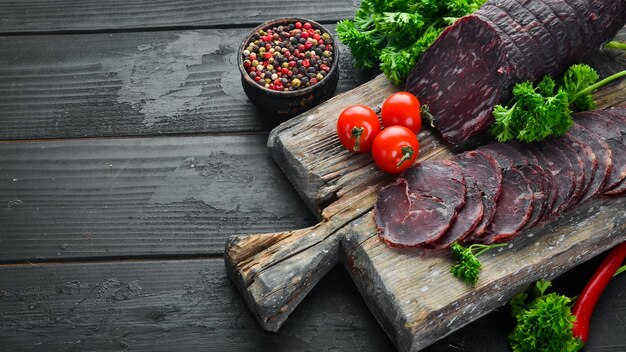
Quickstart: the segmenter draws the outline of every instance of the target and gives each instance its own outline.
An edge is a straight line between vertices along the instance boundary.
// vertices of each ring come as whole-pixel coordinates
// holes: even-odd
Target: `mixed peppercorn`
[[[276,91],[292,91],[312,86],[323,80],[332,68],[334,51],[333,40],[329,34],[313,27],[311,23],[296,22],[292,24],[276,26],[269,29],[261,30],[254,33],[247,47],[243,52],[243,65],[248,75],[261,86]]]

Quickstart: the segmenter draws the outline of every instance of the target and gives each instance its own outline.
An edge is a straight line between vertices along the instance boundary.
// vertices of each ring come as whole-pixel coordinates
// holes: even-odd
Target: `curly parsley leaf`
[[[513,297],[510,302],[512,314],[517,323],[513,331],[509,336],[509,341],[514,352],[529,352],[533,351],[548,352],[572,352],[579,351],[583,345],[582,341],[573,336],[572,329],[575,318],[571,311],[572,299],[568,297],[554,293],[546,294],[546,290],[552,285],[549,281],[539,280],[536,284],[533,300],[527,302],[529,295],[525,293],[521,293]]]
[[[378,66],[394,84],[399,84],[404,81],[421,55],[435,40],[442,30],[454,20],[477,10],[486,0],[362,0],[353,20],[343,20],[338,23],[337,31],[340,41],[350,47],[355,67],[362,69],[368,69]]]
[[[626,75],[626,71],[619,72],[598,82],[598,74],[593,68],[583,64],[577,64],[571,66],[559,81],[563,83],[559,87],[550,76],[544,76],[542,80],[535,85],[529,81],[518,83],[513,87],[512,107],[496,105],[492,111],[495,121],[490,127],[490,132],[500,142],[516,140],[528,143],[542,140],[549,136],[562,136],[573,124],[571,105],[580,111],[595,109],[595,103],[591,94],[595,89],[616,79]]]
[[[452,266],[450,271],[455,277],[459,278],[469,284],[475,285],[477,283],[482,266],[481,262],[477,258],[477,256],[492,248],[508,245],[506,243],[490,245],[478,244],[473,244],[468,247],[464,247],[457,242],[453,242],[450,247],[453,255],[458,261],[458,263]]]

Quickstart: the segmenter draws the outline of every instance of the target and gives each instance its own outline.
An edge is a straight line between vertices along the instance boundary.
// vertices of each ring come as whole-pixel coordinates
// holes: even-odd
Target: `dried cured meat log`
[[[453,144],[463,143],[470,137],[483,131],[494,121],[491,112],[496,104],[508,101],[514,84],[528,79],[535,80],[546,74],[554,76],[612,38],[626,22],[626,5],[624,0],[489,0],[477,11],[460,19],[445,30],[433,44],[425,51],[407,79],[406,89],[420,98],[423,103],[428,104],[433,115],[435,126],[442,135],[443,139]]]

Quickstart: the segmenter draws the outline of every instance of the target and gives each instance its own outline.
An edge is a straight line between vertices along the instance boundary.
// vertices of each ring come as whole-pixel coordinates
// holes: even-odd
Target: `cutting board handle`
[[[246,236],[231,236],[226,243],[225,260],[227,272],[238,288],[252,312],[263,328],[270,331],[277,331],[288,316],[322,277],[334,266],[338,263],[339,253],[339,239],[330,230],[325,222],[312,227],[294,231]]]

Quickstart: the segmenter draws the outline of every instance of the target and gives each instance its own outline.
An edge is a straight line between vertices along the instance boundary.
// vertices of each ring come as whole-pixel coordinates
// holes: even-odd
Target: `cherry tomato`
[[[407,127],[416,134],[420,131],[422,122],[420,113],[421,107],[419,100],[413,94],[406,92],[399,92],[392,94],[383,102],[381,110],[382,123],[384,127],[398,125]]]
[[[339,139],[345,148],[351,151],[358,152],[369,152],[371,148],[374,139],[381,130],[379,119],[375,112],[369,107],[362,105],[354,105],[345,109],[340,115],[337,121],[337,131]]]
[[[382,170],[389,173],[399,173],[412,166],[418,156],[419,150],[419,143],[416,134],[405,126],[391,126],[383,129],[374,140],[372,147],[372,156],[377,166]]]

